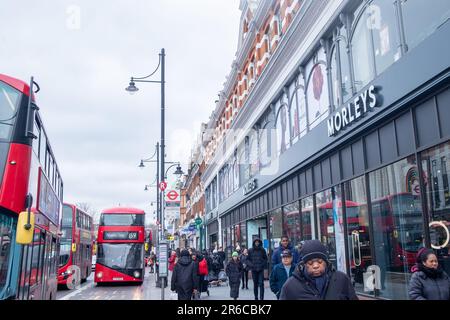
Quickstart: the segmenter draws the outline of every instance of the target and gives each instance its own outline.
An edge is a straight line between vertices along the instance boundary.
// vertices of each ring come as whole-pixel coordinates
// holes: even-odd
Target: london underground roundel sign
[[[160,181],[159,187],[161,191],[164,191],[167,187],[167,182],[163,181],[161,183]]]
[[[174,190],[172,190],[167,194],[167,198],[170,200],[176,200],[179,194]]]

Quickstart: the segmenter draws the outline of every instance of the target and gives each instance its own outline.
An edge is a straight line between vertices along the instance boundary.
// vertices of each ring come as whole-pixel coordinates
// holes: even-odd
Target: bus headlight
[[[97,274],[97,278],[102,278],[103,274],[102,272],[98,272]]]
[[[135,271],[133,274],[135,278],[139,278],[140,276],[140,272],[139,271]]]

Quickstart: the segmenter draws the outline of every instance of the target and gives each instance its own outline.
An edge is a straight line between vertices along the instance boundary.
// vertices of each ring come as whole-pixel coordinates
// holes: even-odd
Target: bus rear
[[[98,284],[102,283],[123,282],[133,282],[141,284],[144,278],[144,252],[145,232],[144,228],[145,214],[143,210],[132,208],[124,208],[120,207],[103,210],[101,214],[98,232],[97,243],[97,256],[94,281]]]

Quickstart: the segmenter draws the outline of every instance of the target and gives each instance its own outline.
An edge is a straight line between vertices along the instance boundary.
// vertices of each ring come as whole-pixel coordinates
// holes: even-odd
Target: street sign
[[[172,201],[177,201],[177,200],[179,196],[178,192],[176,190],[172,190],[167,193],[167,198]]]
[[[195,219],[195,224],[197,225],[201,225],[202,223],[202,218],[198,217]]]
[[[167,182],[163,181],[161,183],[160,181],[159,187],[161,191],[164,191],[167,187]]]
[[[168,275],[168,243],[162,242],[159,245],[158,256],[159,254],[159,260],[158,258],[159,264],[159,277],[167,277]]]

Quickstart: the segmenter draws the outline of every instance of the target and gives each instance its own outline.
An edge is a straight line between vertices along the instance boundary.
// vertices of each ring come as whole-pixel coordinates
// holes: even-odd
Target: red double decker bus
[[[141,284],[144,278],[144,254],[145,232],[144,226],[145,218],[145,212],[139,209],[119,207],[103,210],[101,214],[98,232],[97,243],[97,256],[94,281],[98,284],[112,282],[135,282]]]
[[[14,78],[0,74],[0,249],[0,299],[54,299],[56,295],[57,282],[58,232],[63,193],[63,184],[59,170],[35,100],[34,88],[40,89],[31,77],[30,84]],[[29,217],[34,216],[26,228],[32,237],[21,245],[16,242],[16,233],[22,230],[23,226],[18,219],[20,213],[26,211]]]
[[[62,234],[61,239],[59,259],[58,280],[58,285],[66,285],[71,289],[81,282],[85,281],[91,274],[92,256],[93,249],[92,247],[94,235],[93,218],[74,205],[65,203],[63,206],[61,229]]]

